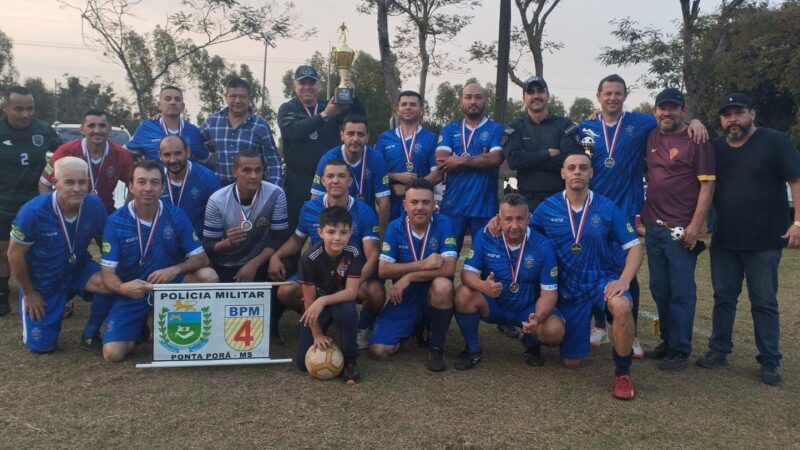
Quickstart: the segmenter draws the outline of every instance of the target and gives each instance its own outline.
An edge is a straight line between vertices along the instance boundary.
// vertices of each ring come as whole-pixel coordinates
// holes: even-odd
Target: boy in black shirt
[[[359,352],[356,340],[357,319],[356,302],[364,258],[360,251],[348,243],[352,230],[352,216],[345,208],[337,206],[325,208],[321,213],[318,231],[322,241],[317,244],[310,246],[301,259],[298,275],[302,287],[304,312],[300,319],[301,325],[296,363],[301,370],[305,371],[305,353],[313,345],[324,350],[330,347],[332,339],[326,335],[326,330],[332,322],[336,322],[340,335],[345,365],[341,376],[349,386],[361,380],[356,361]]]

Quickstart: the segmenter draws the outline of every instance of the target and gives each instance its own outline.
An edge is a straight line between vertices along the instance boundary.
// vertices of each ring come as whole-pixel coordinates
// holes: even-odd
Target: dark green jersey
[[[46,153],[54,151],[61,143],[60,139],[53,129],[45,122],[35,119],[27,129],[13,129],[4,117],[0,122],[0,220],[10,221],[15,217],[20,207],[26,202],[38,194],[38,182],[46,163]],[[7,236],[0,239],[7,240]]]

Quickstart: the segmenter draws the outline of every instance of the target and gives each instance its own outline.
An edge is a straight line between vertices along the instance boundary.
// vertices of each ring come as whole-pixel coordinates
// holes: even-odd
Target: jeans
[[[697,254],[688,250],[681,241],[672,239],[668,227],[646,225],[646,247],[650,279],[650,290],[657,307],[660,327],[660,334],[668,349],[687,355],[691,353],[691,345],[696,303],[695,271],[697,259]]]
[[[753,322],[756,345],[758,350],[757,361],[762,364],[778,365],[782,356],[779,350],[780,326],[777,298],[778,284],[778,267],[782,253],[782,249],[758,251],[736,251],[712,248],[710,253],[712,282],[714,293],[713,328],[709,343],[709,350],[724,355],[730,354],[733,349],[732,335],[738,298],[742,289],[742,281],[746,278]]]
[[[347,301],[325,306],[317,319],[323,333],[327,333],[329,326],[334,322],[339,331],[341,347],[345,362],[355,362],[359,355],[359,351],[356,339],[357,332],[356,327],[358,318],[355,301]],[[305,356],[308,349],[314,344],[314,340],[311,328],[301,324],[298,337],[298,350],[296,356],[296,365],[301,371],[306,371],[305,360]]]

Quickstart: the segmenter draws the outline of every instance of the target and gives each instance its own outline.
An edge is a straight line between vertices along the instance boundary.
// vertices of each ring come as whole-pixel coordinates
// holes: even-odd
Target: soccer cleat
[[[508,337],[516,339],[520,339],[523,335],[522,330],[518,327],[513,325],[503,324],[498,324],[497,327],[498,331],[504,334]]]
[[[66,320],[74,315],[74,309],[72,300],[70,300],[65,304],[64,309],[62,315],[62,320]]]
[[[525,350],[525,361],[528,365],[536,367],[540,367],[544,365],[544,361],[543,357],[541,353],[541,345],[536,345],[532,347]]]
[[[615,376],[613,382],[613,394],[615,398],[623,400],[631,400],[634,396],[634,386],[629,374],[620,376]]]
[[[696,362],[697,366],[708,369],[716,369],[722,367],[724,367],[728,365],[726,356],[722,354],[710,351],[709,350],[706,354],[698,358]]]
[[[608,333],[606,328],[600,327],[592,327],[590,338],[590,344],[592,348],[596,348],[600,346],[609,342]]]
[[[643,359],[644,357],[644,352],[638,340],[639,339],[635,337],[632,344],[633,356],[634,359]]]
[[[0,293],[0,317],[4,316],[10,313],[10,307],[8,299],[8,294],[4,293]]]
[[[763,383],[772,386],[777,386],[781,384],[780,367],[774,364],[764,364],[761,368],[761,379]]]
[[[481,359],[481,351],[471,353],[467,350],[462,350],[459,354],[454,366],[458,370],[466,370],[474,368]]]
[[[357,345],[360,350],[364,350],[368,349],[370,336],[371,334],[369,329],[358,329],[357,332]]]
[[[342,376],[344,380],[346,385],[354,385],[361,381],[361,376],[356,362],[355,361],[346,363],[342,372]]]
[[[437,347],[433,347],[428,350],[427,368],[432,371],[437,372],[441,372],[446,370],[446,364],[444,358],[443,350]]]
[[[644,354],[645,358],[650,359],[663,359],[667,356],[668,352],[667,350],[667,346],[665,342],[661,342],[660,344],[651,350],[645,351]]]
[[[90,338],[82,339],[80,344],[80,348],[84,350],[90,351],[99,356],[102,352],[102,340],[98,334]]]
[[[669,350],[671,351],[667,351],[667,355],[659,362],[659,369],[663,371],[678,371],[682,370],[686,368],[688,363],[688,357],[682,353],[677,352]]]

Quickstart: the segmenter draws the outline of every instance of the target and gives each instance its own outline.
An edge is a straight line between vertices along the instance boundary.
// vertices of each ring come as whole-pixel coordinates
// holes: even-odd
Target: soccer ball
[[[344,358],[342,353],[338,347],[332,344],[327,350],[321,350],[311,346],[306,353],[305,358],[305,365],[308,372],[312,378],[323,380],[327,380],[337,377],[340,373],[344,365]]]
[[[683,227],[674,227],[670,229],[670,234],[672,239],[678,241],[676,240],[681,240],[684,236],[685,231]]]

